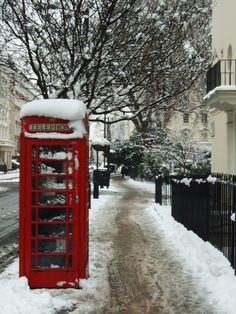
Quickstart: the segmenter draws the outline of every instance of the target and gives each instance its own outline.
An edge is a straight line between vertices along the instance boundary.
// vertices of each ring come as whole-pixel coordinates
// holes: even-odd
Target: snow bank
[[[151,216],[152,219],[157,228],[157,232],[162,235],[164,243],[175,255],[189,271],[198,281],[201,287],[206,294],[211,304],[212,304],[218,308],[220,313],[235,314],[236,300],[234,296],[236,291],[236,277],[234,276],[234,272],[229,262],[220,251],[216,250],[209,242],[205,242],[199,238],[196,234],[191,231],[189,231],[181,224],[175,221],[170,214],[170,208],[166,206],[162,206],[155,204],[146,209],[146,213]]]
[[[71,302],[61,298],[60,296],[56,297],[52,297],[48,291],[44,289],[40,290],[30,290],[28,284],[27,278],[25,277],[18,278],[15,276],[15,272],[18,267],[18,259],[12,264],[10,265],[0,277],[0,295],[1,313],[8,314],[17,314],[21,313],[28,314],[34,313],[35,314],[47,314],[52,313],[60,309],[65,309],[69,306],[72,306]]]
[[[112,240],[106,234],[112,234],[117,232],[115,221],[117,211],[109,209],[114,201],[114,195],[108,195],[96,200],[92,200],[92,208],[90,211],[90,218],[89,269],[90,276],[88,280],[81,280],[80,284],[83,289],[29,289],[28,283],[26,277],[18,278],[19,269],[18,268],[19,260],[15,260],[0,276],[0,300],[1,308],[0,313],[9,314],[52,314],[60,312],[71,313],[103,313],[103,306],[109,302],[109,294],[108,271],[107,267],[113,256]]]

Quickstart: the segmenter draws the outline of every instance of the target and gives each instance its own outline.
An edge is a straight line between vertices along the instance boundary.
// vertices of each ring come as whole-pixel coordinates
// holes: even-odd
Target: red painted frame
[[[22,120],[22,132],[20,138],[20,187],[19,244],[19,275],[27,277],[31,288],[79,288],[79,279],[88,278],[88,229],[89,189],[88,154],[88,133],[84,138],[78,139],[45,139],[29,138],[25,137],[24,131],[28,132],[28,123],[66,123],[69,121],[42,117],[27,117]],[[32,158],[33,147],[38,147],[40,146],[63,146],[67,149],[72,148],[72,156],[73,171],[70,175],[68,170],[69,160],[63,162],[67,165],[65,174],[61,175],[67,178],[66,188],[62,191],[56,189],[56,192],[63,192],[66,196],[66,203],[63,207],[66,213],[65,219],[62,223],[56,222],[42,222],[37,218],[32,217],[32,212],[35,211],[37,217],[40,210],[58,209],[59,205],[39,205],[39,196],[36,197],[35,205],[32,202],[32,194],[38,195],[43,192],[49,192],[41,190],[37,184],[33,188],[32,180],[38,182],[40,177],[56,177],[61,176],[58,174],[43,174],[39,172],[39,163],[43,161],[39,156]],[[33,229],[38,230],[40,225],[48,225],[59,226],[60,224],[65,226],[66,234],[62,239],[66,245],[66,251],[63,253],[40,253],[38,246],[40,241],[49,240],[46,236],[41,237],[37,231],[33,234]],[[38,263],[34,269],[32,266],[32,258],[37,261],[39,256],[48,256],[65,256],[66,264],[66,268],[48,268],[50,267],[39,268]],[[70,238],[69,227],[72,223],[72,250],[70,254],[69,247]],[[69,207],[73,210],[72,221],[69,220]],[[37,169],[33,175],[32,167],[34,161]],[[68,188],[69,177],[73,183],[72,188]],[[69,265],[70,255],[72,255],[72,267],[67,266]],[[50,241],[58,240],[58,237],[50,237]],[[77,158],[79,165],[78,170],[75,165]],[[49,157],[46,161],[50,161]],[[51,192],[55,192],[54,188]],[[77,195],[79,199],[77,202]]]

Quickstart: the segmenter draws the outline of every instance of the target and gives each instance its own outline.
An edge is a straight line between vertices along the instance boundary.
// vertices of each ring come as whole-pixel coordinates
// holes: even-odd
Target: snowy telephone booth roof
[[[20,114],[20,118],[23,119],[23,125],[22,127],[25,137],[36,138],[54,138],[58,139],[81,138],[85,136],[87,132],[85,123],[87,115],[87,110],[86,106],[82,101],[67,99],[44,99],[42,100],[34,100],[23,105]]]

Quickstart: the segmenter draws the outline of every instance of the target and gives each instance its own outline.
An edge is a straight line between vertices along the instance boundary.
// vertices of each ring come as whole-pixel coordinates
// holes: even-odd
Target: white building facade
[[[33,96],[32,93],[21,87],[16,82],[14,74],[10,74],[0,68],[0,165],[6,165],[9,170],[12,166],[12,159],[18,158],[19,150],[19,140],[21,128],[19,113],[22,104],[32,99]]]
[[[0,73],[0,164],[6,164],[9,169],[11,166],[11,159],[14,154],[16,149],[15,144],[16,146],[15,139],[15,118],[14,120],[15,112],[15,106],[12,100],[13,83],[10,77],[5,74],[2,70]]]
[[[208,73],[208,93],[205,97],[206,104],[210,108],[211,116],[212,144],[212,172],[217,173],[236,174],[236,39],[235,35],[236,23],[236,0],[213,0],[212,33],[212,42],[213,62],[212,67]]]

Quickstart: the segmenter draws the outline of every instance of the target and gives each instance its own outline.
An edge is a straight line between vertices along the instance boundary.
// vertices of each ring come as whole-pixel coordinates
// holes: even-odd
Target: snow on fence
[[[171,201],[172,216],[179,222],[184,225],[187,229],[191,230],[204,240],[208,241],[223,253],[228,259],[235,270],[236,268],[236,260],[235,262],[236,248],[235,215],[236,207],[236,176],[222,175],[216,174],[203,179],[195,178],[172,177],[166,178],[156,177],[156,202],[161,204],[163,200],[162,190],[162,186],[167,185],[170,181],[169,196],[168,196]]]

